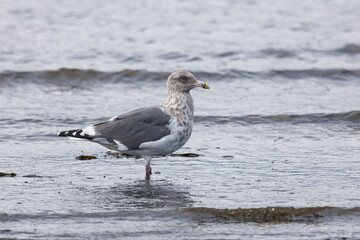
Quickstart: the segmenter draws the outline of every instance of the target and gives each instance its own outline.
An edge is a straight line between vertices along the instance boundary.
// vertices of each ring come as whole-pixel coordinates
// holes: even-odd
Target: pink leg
[[[152,169],[150,165],[152,157],[145,157],[146,162],[146,166],[145,168],[147,177],[148,175],[149,177],[152,173]]]
[[[146,173],[147,175],[151,175],[152,173],[152,169],[149,163],[148,165],[147,163],[146,168]]]

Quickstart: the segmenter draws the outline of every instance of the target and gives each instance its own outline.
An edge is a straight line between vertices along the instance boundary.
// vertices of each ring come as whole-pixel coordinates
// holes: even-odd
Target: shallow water
[[[0,13],[6,17],[0,24],[1,54],[0,63],[0,172],[17,173],[15,177],[0,177],[0,238],[34,239],[105,239],[110,238],[179,239],[315,239],[360,238],[360,189],[359,176],[360,96],[359,43],[353,39],[359,39],[359,4],[354,1],[303,1],[241,2],[234,1],[185,3],[173,1],[167,9],[161,1],[143,4],[124,2],[67,2],[17,1],[4,3]],[[153,173],[150,180],[145,179],[143,160],[109,155],[102,146],[84,141],[73,141],[55,136],[58,131],[86,126],[136,108],[158,104],[166,99],[165,81],[171,70],[190,69],[200,79],[210,83],[211,91],[197,89],[192,91],[195,104],[195,121],[193,134],[188,143],[176,153],[196,153],[198,157],[181,157],[157,158],[152,161]],[[94,155],[96,159],[85,161],[76,160],[79,155]]]

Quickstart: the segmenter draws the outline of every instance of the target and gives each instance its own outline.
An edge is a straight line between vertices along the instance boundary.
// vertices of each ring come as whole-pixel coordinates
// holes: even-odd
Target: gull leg
[[[144,157],[146,162],[146,166],[145,168],[146,172],[146,176],[150,176],[152,173],[151,165],[150,167],[152,157],[148,156]]]

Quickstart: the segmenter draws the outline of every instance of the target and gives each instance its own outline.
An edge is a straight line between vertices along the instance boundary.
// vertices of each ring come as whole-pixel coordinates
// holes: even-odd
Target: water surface
[[[105,239],[109,238],[178,239],[317,239],[360,238],[360,188],[359,177],[360,95],[359,40],[360,34],[358,20],[360,5],[354,1],[268,1],[205,1],[189,2],[173,1],[165,6],[163,2],[74,1],[68,2],[17,1],[4,3],[0,13],[4,19],[0,24],[0,110],[0,172],[16,173],[15,177],[0,177],[0,238],[29,239]],[[176,69],[190,69],[199,79],[210,83],[211,91],[192,90],[195,106],[195,120],[192,138],[177,154],[194,153],[193,157],[176,156],[153,159],[152,164],[154,174],[146,181],[143,160],[109,155],[102,146],[84,141],[73,141],[55,136],[58,131],[86,126],[134,109],[158,104],[166,99],[166,77]],[[85,161],[76,160],[79,155],[93,155],[96,159]]]

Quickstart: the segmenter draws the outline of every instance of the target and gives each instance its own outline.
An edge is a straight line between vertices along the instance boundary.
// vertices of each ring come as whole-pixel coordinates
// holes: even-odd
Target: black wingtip
[[[85,139],[90,140],[94,139],[87,134],[84,134],[82,129],[77,129],[75,130],[63,131],[58,133],[58,136],[67,137],[72,137]]]
[[[66,131],[61,131],[63,132],[59,132],[57,135],[57,136],[61,136],[66,137],[66,133],[65,135]]]

